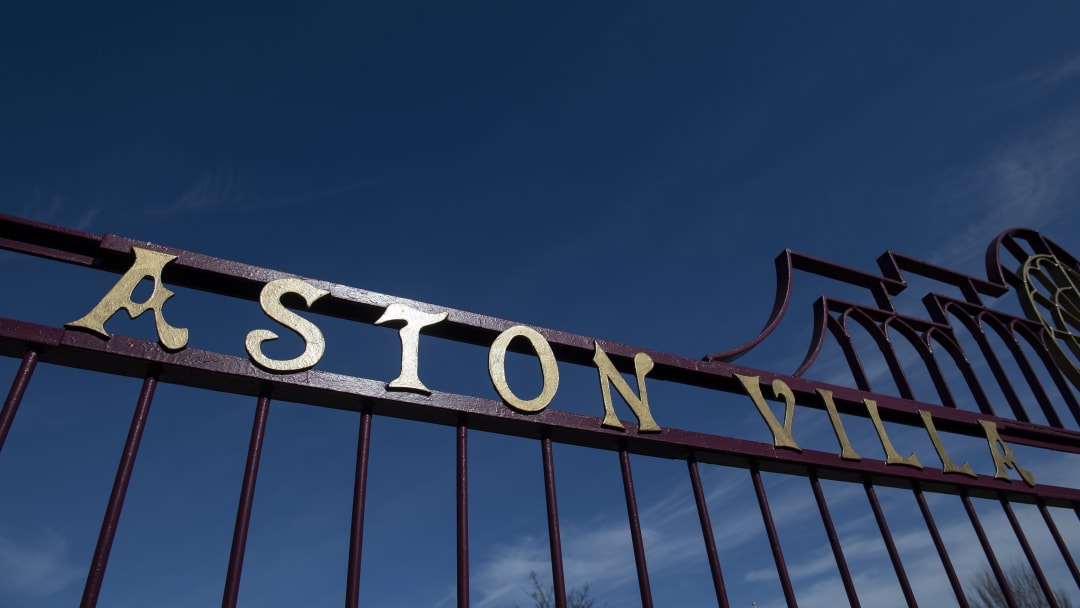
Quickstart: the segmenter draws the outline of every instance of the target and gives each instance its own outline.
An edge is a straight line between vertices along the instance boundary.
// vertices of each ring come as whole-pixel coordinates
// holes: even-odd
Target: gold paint
[[[861,461],[861,457],[854,449],[850,442],[838,413],[833,397],[832,391],[820,388],[815,391],[822,397],[836,436],[842,449],[840,456],[842,459],[854,461]]]
[[[541,334],[530,327],[519,325],[507,329],[498,336],[490,347],[488,362],[489,375],[494,387],[504,402],[512,408],[524,413],[538,413],[547,407],[556,393],[559,382],[559,374],[556,360],[549,344]],[[525,400],[518,397],[509,388],[505,371],[505,361],[506,351],[511,341],[518,336],[529,340],[540,362],[544,388],[538,396],[530,400]]]
[[[924,467],[913,452],[908,458],[901,457],[893,445],[886,432],[878,412],[876,401],[864,398],[863,401],[866,406],[885,452],[887,465],[902,465],[912,467],[920,470]]]
[[[260,295],[260,303],[263,310],[269,317],[300,335],[305,342],[305,351],[299,356],[289,360],[277,360],[266,357],[261,350],[261,344],[266,341],[276,340],[279,336],[270,330],[261,329],[253,330],[247,334],[245,344],[248,354],[257,365],[269,371],[282,372],[292,372],[305,370],[313,367],[319,360],[325,351],[325,340],[320,330],[312,323],[283,306],[280,299],[287,293],[293,293],[301,295],[307,307],[330,292],[315,287],[305,281],[294,278],[283,278],[268,282],[263,288]]]
[[[773,434],[774,442],[774,447],[791,449],[801,452],[801,447],[797,444],[792,435],[792,429],[795,401],[792,391],[782,380],[777,379],[772,382],[772,388],[775,396],[785,401],[785,422],[781,425],[764,399],[760,386],[759,376],[745,376],[738,374],[733,375],[740,381]]]
[[[1020,467],[1016,460],[1012,450],[1000,437],[994,422],[983,420],[978,420],[986,435],[995,465],[995,478],[1011,481],[1006,471],[1006,467],[1012,467],[1026,483],[1033,488],[1036,484],[1034,476],[1028,471]]]
[[[185,347],[188,341],[188,329],[171,327],[165,320],[161,309],[166,301],[175,294],[163,286],[161,275],[164,266],[176,258],[176,256],[136,247],[131,247],[136,258],[132,265],[103,298],[87,315],[75,321],[66,324],[67,327],[77,327],[90,330],[106,338],[111,336],[104,330],[104,325],[119,309],[124,309],[133,320],[149,310],[153,311],[158,339],[163,346],[171,350],[178,350]],[[144,303],[134,303],[130,297],[138,285],[144,278],[152,279],[154,286],[151,295]]]
[[[919,410],[919,414],[941,461],[943,466],[942,473],[953,473],[966,475],[976,479],[978,476],[972,469],[970,465],[966,462],[961,466],[956,465],[948,455],[941,441],[929,411]]]
[[[658,432],[662,430],[654,420],[649,406],[645,381],[646,374],[654,368],[654,361],[645,353],[637,353],[634,357],[635,370],[639,395],[635,395],[627,382],[620,374],[598,343],[594,342],[595,351],[593,359],[598,371],[605,412],[602,426],[621,430],[626,429],[615,414],[609,386],[613,385],[637,417],[639,424],[639,432]]]
[[[1076,387],[1080,388],[1080,309],[1080,274],[1062,263],[1054,255],[1033,255],[1026,260],[1021,271],[1024,290],[1017,290],[1021,305],[1028,318],[1043,325],[1048,337],[1047,346],[1055,362],[1062,372]]]
[[[426,313],[398,303],[394,303],[389,306],[374,324],[379,325],[393,321],[405,321],[405,325],[399,329],[399,336],[402,346],[401,366],[399,376],[387,384],[387,389],[412,391],[430,395],[431,391],[420,380],[418,374],[418,353],[420,329],[445,320],[448,316],[448,312],[434,313]]]

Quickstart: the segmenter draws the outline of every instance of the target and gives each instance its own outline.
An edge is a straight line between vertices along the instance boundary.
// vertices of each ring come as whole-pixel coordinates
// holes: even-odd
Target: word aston
[[[525,414],[539,413],[549,405],[558,390],[559,373],[556,359],[548,341],[533,328],[517,324],[498,335],[489,348],[488,373],[493,386],[506,406]],[[65,326],[84,329],[109,339],[104,324],[117,312],[124,309],[132,320],[151,310],[160,344],[171,351],[187,347],[189,330],[172,326],[164,319],[163,306],[175,294],[165,287],[161,278],[164,267],[176,258],[168,254],[132,246],[135,262],[89,313]],[[325,351],[325,339],[317,326],[285,307],[281,300],[288,294],[301,297],[308,308],[329,293],[297,278],[281,278],[266,283],[260,294],[260,306],[268,317],[302,337],[305,347],[300,355],[287,361],[266,356],[261,345],[279,337],[268,329],[254,329],[246,335],[245,348],[253,364],[272,373],[296,373],[316,366]],[[637,390],[636,394],[596,341],[592,360],[598,371],[604,410],[601,426],[625,431],[614,410],[610,389],[613,385],[638,420],[638,433],[655,433],[663,431],[651,415],[645,379],[655,364],[646,353],[636,353],[634,362]],[[387,389],[432,394],[419,378],[419,337],[422,329],[446,320],[447,312],[427,313],[398,303],[389,305],[375,324],[400,323],[401,361],[399,376],[387,384]],[[772,434],[774,447],[802,452],[793,435],[794,393],[782,379],[774,380],[770,386],[775,397],[786,405],[782,424],[765,401],[759,377],[735,374]],[[511,342],[519,338],[528,341],[539,362],[543,381],[541,393],[532,399],[523,399],[510,390],[505,371],[505,356]],[[1028,486],[1035,486],[1034,476],[1019,465],[1011,448],[1000,438],[994,421],[977,420],[987,439],[995,467],[994,478],[1010,480],[1006,468],[1013,468]],[[862,399],[886,455],[885,464],[923,469],[923,465],[914,453],[904,458],[895,448],[886,431],[874,400]],[[841,449],[839,457],[850,462],[862,460],[849,440],[830,391],[820,388],[815,391],[823,402]],[[919,410],[920,417],[941,462],[943,473],[979,477],[967,462],[959,466],[948,456],[929,411]],[[142,303],[132,301],[133,290],[146,278],[153,282],[152,294]]]

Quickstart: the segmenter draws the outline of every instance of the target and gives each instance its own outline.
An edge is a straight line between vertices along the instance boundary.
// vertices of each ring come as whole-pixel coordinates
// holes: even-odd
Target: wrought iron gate
[[[9,217],[0,217],[0,248],[122,275],[95,310],[61,328],[0,317],[0,353],[22,360],[0,415],[0,449],[12,429],[20,403],[39,363],[54,364],[143,379],[142,386],[86,579],[81,605],[96,606],[149,409],[159,382],[250,396],[257,401],[221,605],[236,606],[268,412],[274,400],[359,412],[359,425],[345,605],[358,606],[372,419],[385,416],[456,427],[457,605],[470,604],[468,439],[473,429],[535,441],[542,461],[554,600],[560,608],[568,605],[552,445],[569,444],[613,452],[618,456],[642,606],[654,605],[629,455],[685,460],[717,605],[730,605],[718,549],[726,540],[715,536],[699,469],[707,464],[745,470],[751,479],[786,604],[796,606],[797,600],[762,477],[763,471],[808,479],[847,599],[853,607],[861,603],[821,482],[826,479],[862,486],[907,605],[916,606],[916,595],[879,501],[878,487],[900,488],[912,494],[959,606],[969,606],[969,598],[926,499],[927,493],[958,495],[1007,605],[1018,606],[1005,569],[992,546],[971,500],[986,499],[999,502],[1047,605],[1058,606],[1055,593],[1013,509],[1016,503],[1035,505],[1074,582],[1080,588],[1080,572],[1056,520],[1080,514],[1080,489],[1040,483],[1038,468],[1025,464],[1011,448],[1018,445],[1065,455],[1080,454],[1080,291],[1080,266],[1073,256],[1035,232],[1019,229],[1003,232],[987,249],[987,279],[967,276],[889,251],[878,259],[880,274],[868,273],[788,251],[777,257],[777,296],[770,318],[759,336],[740,348],[695,359],[651,351],[318,281],[111,235],[96,235]],[[261,303],[268,315],[306,338],[306,354],[293,360],[275,360],[260,349],[267,334],[248,334],[249,359],[187,348],[185,331],[168,325],[167,284]],[[389,383],[318,370],[321,334],[289,316],[281,301],[288,293],[294,308],[302,296],[310,313],[396,328],[402,341],[401,375]],[[663,416],[652,417],[645,378],[743,395],[746,407],[755,407],[773,440],[772,444],[665,426]],[[732,363],[771,336],[788,309],[797,270],[868,290],[873,306],[824,297],[815,302],[812,341],[803,363],[791,374],[747,368]],[[489,348],[489,374],[500,400],[428,390],[419,377],[416,355],[421,334]],[[558,386],[558,364],[594,367],[599,375],[604,419],[546,408]],[[796,407],[826,411],[839,448],[833,452],[803,449],[792,416]],[[522,400],[509,385],[504,371],[507,350],[537,357],[545,386],[538,397]],[[904,315],[893,303],[914,275],[957,289],[961,297],[927,293],[924,316]],[[837,347],[847,361],[852,387],[809,380],[804,376],[824,349]],[[977,470],[952,458],[942,434],[985,439],[992,470]],[[159,343],[122,336],[122,322],[111,321],[112,335],[103,326],[120,309],[156,317]],[[901,455],[885,425],[924,429],[937,454]],[[884,455],[858,454],[843,423],[856,418],[871,420]],[[876,391],[862,334],[880,352],[896,395]],[[1019,294],[1025,316],[1007,314],[987,302],[1012,290]],[[915,369],[931,379],[935,401],[917,401],[910,377]],[[630,406],[637,422],[618,420],[612,389]],[[149,277],[155,290],[144,302],[133,301],[135,286]],[[903,341],[916,358],[904,357],[896,346]],[[637,379],[633,387],[621,374]]]

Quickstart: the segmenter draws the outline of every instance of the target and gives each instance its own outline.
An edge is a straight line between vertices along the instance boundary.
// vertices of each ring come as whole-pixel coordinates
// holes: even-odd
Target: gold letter
[[[421,382],[418,376],[418,355],[419,335],[422,328],[442,321],[447,318],[448,312],[434,313],[427,313],[396,303],[390,305],[375,323],[377,325],[392,321],[405,321],[405,325],[399,330],[399,336],[402,346],[401,370],[399,376],[394,380],[387,384],[387,388],[412,391],[430,395],[431,391]]]
[[[615,414],[612,402],[609,383],[614,385],[618,392],[629,406],[639,421],[639,432],[657,432],[662,431],[653,418],[649,407],[645,382],[645,376],[655,365],[646,353],[637,353],[634,358],[635,369],[640,398],[636,396],[605,353],[601,349],[598,343],[594,342],[595,351],[593,360],[598,370],[605,411],[605,415],[601,426],[623,430],[624,427]]]
[[[266,283],[260,294],[260,303],[263,310],[271,318],[300,335],[305,340],[305,350],[300,356],[289,360],[277,360],[266,357],[261,350],[261,344],[266,341],[276,340],[279,336],[270,330],[258,329],[248,333],[245,343],[248,354],[257,365],[271,371],[285,372],[306,370],[314,366],[322,356],[325,348],[325,341],[321,332],[315,325],[284,307],[280,300],[287,293],[294,293],[300,295],[308,307],[330,292],[315,287],[299,279],[293,278],[281,278]]]
[[[943,473],[954,473],[963,474],[974,478],[978,477],[967,462],[960,466],[956,465],[948,455],[944,448],[932,419],[930,411],[919,410],[918,412],[923,421],[932,442],[943,465]]]
[[[78,327],[90,330],[106,338],[110,337],[103,327],[105,322],[119,310],[124,309],[133,320],[148,310],[153,310],[158,337],[161,344],[172,351],[183,348],[188,343],[188,329],[171,327],[165,320],[161,309],[164,303],[175,294],[162,285],[161,274],[164,265],[177,258],[175,256],[136,247],[132,247],[135,257],[134,263],[105,296],[89,313],[80,319],[66,324],[67,327]],[[149,278],[155,283],[150,297],[144,303],[136,303],[131,300],[131,295],[143,278]]]
[[[1011,481],[1006,471],[1006,466],[1013,468],[1029,486],[1036,487],[1035,478],[1031,473],[1025,470],[1016,462],[1012,449],[1000,438],[994,422],[982,420],[977,421],[985,431],[996,469],[994,478]]]
[[[518,325],[504,331],[494,341],[489,351],[489,375],[494,387],[502,399],[512,408],[525,413],[537,413],[546,408],[553,398],[558,388],[559,376],[556,360],[550,346],[540,333],[529,327]],[[510,389],[507,382],[505,370],[505,361],[506,351],[511,341],[518,336],[526,338],[530,342],[540,361],[543,380],[543,387],[539,396],[530,400],[524,400],[517,397]]]
[[[866,406],[886,454],[886,465],[896,464],[908,466],[921,470],[923,466],[915,454],[913,453],[907,458],[901,457],[894,447],[886,432],[878,412],[876,401],[864,398],[863,401]]]
[[[838,413],[833,397],[832,391],[821,389],[816,389],[816,391],[823,399],[835,434],[840,444],[842,449],[840,456],[844,460],[860,461],[861,457],[854,449],[850,442]]]
[[[743,376],[739,374],[734,374],[744,387],[773,434],[774,440],[774,447],[780,447],[798,451],[802,451],[791,434],[795,402],[794,396],[788,385],[779,379],[773,380],[772,387],[774,394],[778,397],[782,397],[786,404],[784,426],[781,425],[765,401],[761,391],[758,376]]]

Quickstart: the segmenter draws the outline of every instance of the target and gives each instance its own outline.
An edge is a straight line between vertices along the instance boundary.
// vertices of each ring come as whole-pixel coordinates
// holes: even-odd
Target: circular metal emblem
[[[1024,292],[1019,294],[1022,306],[1029,319],[1041,323],[1045,329],[1049,338],[1047,346],[1059,368],[1076,386],[1080,388],[1080,274],[1062,263],[1053,255],[1034,255],[1026,260],[1022,269]]]

